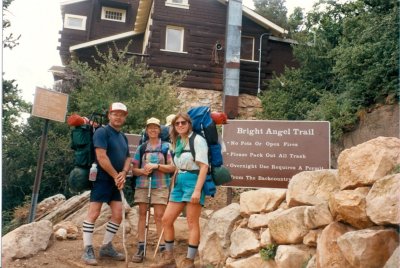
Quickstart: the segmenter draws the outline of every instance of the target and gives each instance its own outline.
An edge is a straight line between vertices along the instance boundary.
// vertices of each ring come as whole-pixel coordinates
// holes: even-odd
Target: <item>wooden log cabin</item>
[[[149,67],[157,71],[165,70],[169,71],[184,70],[191,70],[181,86],[188,88],[223,91],[224,58],[227,17],[227,0],[70,0],[61,3],[62,18],[64,22],[63,28],[60,32],[60,44],[58,48],[63,64],[67,65],[73,57],[90,63],[96,47],[102,51],[113,46],[113,41],[121,50],[131,41],[129,53],[146,62]],[[257,95],[259,78],[262,86],[266,80],[271,78],[274,72],[278,74],[282,73],[286,65],[290,67],[296,65],[293,59],[291,46],[293,41],[285,38],[285,30],[246,7],[242,5],[242,14],[239,93]],[[260,37],[265,34],[261,44],[262,49],[261,68],[259,74],[259,57]]]

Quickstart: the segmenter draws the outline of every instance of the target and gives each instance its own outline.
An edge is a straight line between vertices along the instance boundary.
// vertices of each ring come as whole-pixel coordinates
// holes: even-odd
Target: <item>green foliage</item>
[[[395,174],[400,173],[400,164],[397,164],[393,169],[391,172],[391,174]]]
[[[4,37],[3,42],[3,48],[7,48],[11,49],[18,45],[19,44],[18,41],[19,40],[21,36],[20,35],[16,37],[15,37],[13,33],[9,33],[11,34],[4,34],[3,37]],[[2,5],[3,12],[2,23],[3,27],[3,31],[11,26],[11,22],[10,21],[7,17],[8,13],[8,8],[13,1],[14,0],[3,0]]]
[[[3,132],[6,135],[3,135],[3,139],[5,139],[9,136],[12,131],[18,131],[18,121],[21,116],[21,113],[29,111],[29,104],[23,100],[20,96],[21,91],[18,87],[18,85],[15,85],[15,80],[4,80],[3,78],[2,83],[3,92],[2,90],[2,112]]]
[[[305,29],[295,34],[299,44],[294,46],[294,54],[301,67],[297,69],[286,69],[283,75],[274,78],[268,85],[268,90],[263,92],[260,96],[264,110],[257,117],[264,119],[315,120],[330,120],[333,141],[339,140],[343,133],[351,129],[358,120],[357,115],[359,111],[372,106],[376,103],[389,103],[398,97],[397,84],[398,84],[399,32],[398,8],[394,1],[376,1],[364,0],[352,1],[342,4],[332,1],[320,0],[312,12],[307,14],[304,25]],[[318,8],[323,5],[323,9]]]
[[[285,0],[254,0],[255,11],[264,17],[282,27],[286,28],[287,24],[287,19],[286,17],[287,13],[287,9],[285,5]]]
[[[118,101],[124,102],[128,107],[129,112],[125,132],[132,133],[139,133],[148,117],[155,116],[163,120],[165,116],[174,112],[177,102],[174,89],[180,82],[184,74],[158,74],[142,65],[138,66],[134,65],[134,59],[126,57],[126,49],[121,52],[110,51],[106,54],[98,53],[96,61],[99,65],[95,68],[81,62],[73,62],[68,68],[68,74],[70,79],[67,84],[69,88],[64,87],[63,91],[69,93],[69,111],[84,115],[107,110],[111,102]],[[14,118],[25,105],[20,99],[18,90],[13,81],[6,81],[5,88],[3,80],[3,111],[5,110],[3,121],[7,132],[3,136],[3,182],[2,202],[3,212],[3,230],[9,231],[23,223],[26,218],[20,217],[21,220],[14,220],[16,208],[21,206],[31,196],[35,178],[37,162],[42,133],[44,126],[44,118],[30,117],[24,125],[14,125]],[[65,123],[49,121],[47,145],[38,201],[58,193],[64,194],[67,198],[71,197],[68,187],[68,176],[73,167],[73,152],[70,148],[70,127]],[[128,201],[132,200],[132,191],[128,185],[125,190],[125,195]]]
[[[143,64],[135,65],[135,58],[128,58],[126,54],[127,47],[121,51],[116,47],[105,53],[97,52],[97,56],[95,60],[97,67],[90,67],[87,63],[77,62],[73,62],[69,67],[75,75],[76,84],[70,95],[70,111],[76,112],[82,115],[88,115],[94,112],[102,112],[106,111],[110,104],[117,101],[122,102],[127,105],[129,113],[124,131],[131,133],[139,133],[144,126],[146,119],[152,116],[157,117],[163,120],[167,114],[174,113],[178,102],[175,89],[182,80],[186,73],[171,73],[163,72],[159,74],[148,68]]]
[[[274,244],[270,244],[265,247],[266,248],[261,248],[259,252],[261,257],[264,261],[273,260],[275,258],[278,245]]]

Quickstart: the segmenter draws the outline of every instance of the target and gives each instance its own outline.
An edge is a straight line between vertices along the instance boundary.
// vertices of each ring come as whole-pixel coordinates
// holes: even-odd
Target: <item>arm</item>
[[[208,170],[208,165],[204,163],[200,162],[196,162],[196,163],[200,168],[198,177],[194,191],[191,198],[191,202],[194,203],[199,203],[200,201],[201,193],[206,177]]]
[[[122,171],[118,173],[114,168],[112,165],[110,160],[106,153],[106,150],[102,148],[97,148],[95,149],[97,160],[98,162],[104,171],[105,171],[113,178],[118,189],[122,189],[124,187],[126,176],[126,170],[128,170],[130,161],[128,157],[124,164],[124,168],[125,171]]]

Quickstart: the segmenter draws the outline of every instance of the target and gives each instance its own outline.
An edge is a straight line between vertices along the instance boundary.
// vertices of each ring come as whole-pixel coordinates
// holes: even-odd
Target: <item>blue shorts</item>
[[[197,182],[198,174],[187,172],[183,172],[185,173],[178,173],[174,186],[174,187],[170,195],[170,201],[175,202],[181,203],[184,202],[189,202],[191,201],[191,197],[194,191]],[[205,195],[203,191],[202,190],[200,199],[200,203],[203,207],[205,199]]]
[[[112,201],[122,201],[121,196],[119,191],[114,181],[110,180],[101,180],[97,179],[93,184],[93,185],[90,196],[90,202],[94,202],[109,203]]]

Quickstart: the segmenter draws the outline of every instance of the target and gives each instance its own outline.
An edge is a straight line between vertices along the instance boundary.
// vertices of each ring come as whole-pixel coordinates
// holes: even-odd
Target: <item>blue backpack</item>
[[[196,135],[200,135],[205,138],[208,146],[209,170],[203,188],[204,193],[210,196],[214,196],[216,192],[216,185],[221,185],[217,183],[217,178],[214,178],[215,172],[212,170],[222,166],[223,164],[222,149],[220,144],[218,141],[218,133],[215,122],[212,120],[210,108],[207,106],[200,106],[189,109],[188,113],[191,118],[192,122],[192,126],[194,134],[189,138],[190,152],[195,160],[194,140]]]

